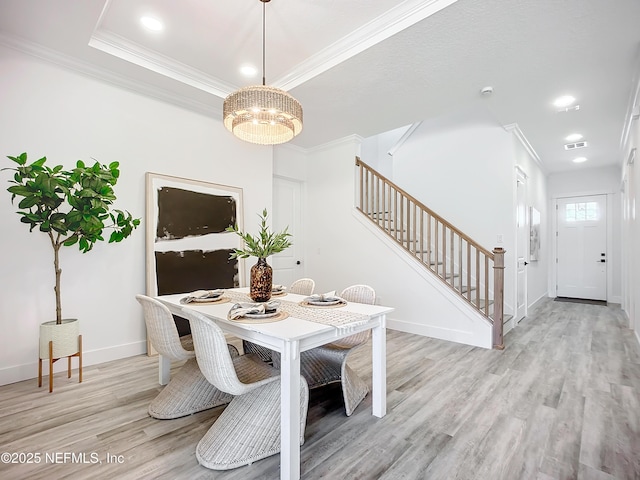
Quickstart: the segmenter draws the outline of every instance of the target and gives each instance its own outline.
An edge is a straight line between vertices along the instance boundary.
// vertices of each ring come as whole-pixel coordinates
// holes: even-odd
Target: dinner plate
[[[336,305],[342,301],[341,299],[336,299],[334,300],[327,301],[317,300],[307,300],[307,303],[311,305],[320,306],[329,306]]]
[[[217,302],[221,300],[222,300],[222,293],[221,295],[215,297],[199,298],[193,299],[188,303],[210,303]]]
[[[279,312],[275,311],[271,312],[261,313],[248,313],[244,315],[245,317],[255,319],[261,319],[270,318],[278,315]]]

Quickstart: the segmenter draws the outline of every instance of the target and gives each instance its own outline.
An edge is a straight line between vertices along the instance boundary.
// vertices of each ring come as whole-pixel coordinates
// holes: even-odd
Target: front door
[[[560,198],[557,202],[557,296],[564,297],[599,300],[607,300],[606,268],[607,256],[606,233],[607,229],[606,206],[606,195],[592,195],[594,196]]]

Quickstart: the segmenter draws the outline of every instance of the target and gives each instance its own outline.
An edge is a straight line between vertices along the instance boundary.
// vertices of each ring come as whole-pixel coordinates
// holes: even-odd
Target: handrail
[[[365,163],[358,157],[356,157],[356,166],[361,166],[381,179],[388,185],[393,187],[397,191],[409,199],[423,210],[443,224],[448,228],[454,231],[459,235],[474,244],[490,258],[493,259],[493,255],[492,252],[482,246],[457,228],[452,224],[419,201],[400,187]],[[361,189],[361,206],[362,204],[362,187]]]
[[[356,157],[356,165],[359,169],[359,203],[356,208],[414,257],[427,269],[493,324],[493,348],[503,348],[502,329],[503,325],[504,265],[504,250],[499,248],[489,251],[387,178]],[[489,310],[493,304],[493,313]]]

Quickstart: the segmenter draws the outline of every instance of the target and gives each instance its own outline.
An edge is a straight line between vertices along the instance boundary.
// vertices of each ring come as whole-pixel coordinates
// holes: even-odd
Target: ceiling
[[[638,72],[640,44],[640,0],[274,0],[266,4],[266,83],[290,91],[304,107],[304,130],[291,143],[307,149],[352,134],[367,137],[419,121],[437,122],[472,112],[505,126],[516,124],[549,173],[621,163],[620,146],[630,112]],[[262,2],[251,0],[0,0],[0,42],[111,82],[220,118],[224,97],[239,87],[262,83]],[[551,102],[562,94],[573,94],[581,109],[560,112]],[[582,133],[589,147],[574,151],[564,151],[567,134]],[[148,32],[138,22],[142,15],[153,15],[165,24],[163,32]],[[251,79],[238,72],[247,63],[257,67],[259,73]],[[581,155],[589,159],[578,166],[570,160]],[[493,86],[492,95],[481,95],[481,88]]]

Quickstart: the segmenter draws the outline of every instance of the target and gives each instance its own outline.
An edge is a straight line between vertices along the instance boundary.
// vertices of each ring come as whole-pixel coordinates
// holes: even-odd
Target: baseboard
[[[128,344],[83,352],[83,368],[89,366],[138,355],[146,354],[146,341],[141,341]],[[27,364],[13,366],[0,369],[0,386],[18,382],[37,378],[38,372],[38,362],[37,358],[34,362]],[[63,372],[67,371],[67,363],[64,359],[54,363],[54,373]],[[78,358],[72,358],[72,376],[78,368]],[[43,360],[43,376],[48,375],[48,364]]]
[[[512,316],[507,322],[504,322],[503,327],[503,336],[507,334],[508,332],[514,328],[516,324],[515,321],[515,317]]]
[[[468,331],[450,329],[428,325],[418,324],[395,319],[387,318],[387,327],[390,329],[448,341],[484,348],[491,349],[492,345],[482,342],[480,338],[472,332]],[[484,337],[491,339],[490,334]]]
[[[543,300],[549,297],[547,293],[545,293],[542,295],[528,306],[527,309],[531,309],[535,307],[539,303]]]
[[[622,304],[622,297],[620,296],[612,296],[606,301],[609,303],[618,304]]]

